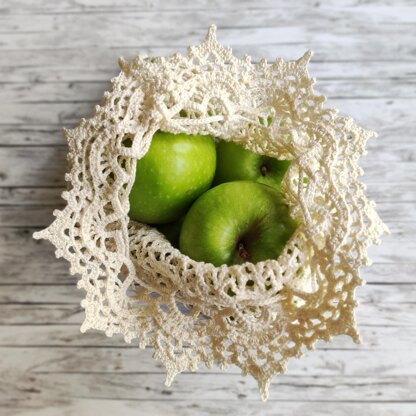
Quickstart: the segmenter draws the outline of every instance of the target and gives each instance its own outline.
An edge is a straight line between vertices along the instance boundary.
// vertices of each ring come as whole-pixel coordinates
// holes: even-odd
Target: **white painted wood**
[[[0,205],[44,205],[61,206],[64,202],[60,196],[65,187],[58,186],[56,187],[0,187]],[[366,193],[368,197],[374,200],[378,203],[383,203],[385,202],[395,204],[408,203],[416,200],[416,189],[408,182],[398,183],[394,182],[392,183],[370,183],[367,188]],[[371,159],[372,151],[368,157]]]
[[[24,285],[37,284],[74,284],[77,278],[69,276],[68,265],[63,259],[55,259],[53,248],[48,242],[33,240],[31,236],[38,228],[28,227],[20,228],[4,228],[0,230],[0,269],[2,273],[1,284],[20,284]],[[385,238],[382,245],[371,249],[370,253],[374,264],[370,267],[362,268],[362,276],[367,282],[380,284],[387,283],[416,283],[416,263],[414,259],[415,223],[402,223],[395,226],[390,225],[392,235]],[[26,259],[31,259],[30,263]]]
[[[143,13],[134,11],[113,13],[106,12],[63,14],[33,14],[29,21],[24,14],[12,14],[0,19],[0,24],[4,29],[3,41],[0,45],[0,50],[31,49],[40,50],[50,48],[52,44],[56,49],[89,47],[91,46],[144,48],[149,45],[157,48],[169,46],[180,47],[199,42],[210,23],[215,22],[221,29],[220,39],[223,43],[233,45],[237,52],[257,56],[260,51],[263,56],[275,56],[280,49],[286,50],[282,57],[288,58],[287,52],[299,54],[314,45],[317,57],[321,58],[330,56],[334,59],[343,59],[345,55],[363,60],[377,59],[382,55],[384,59],[411,59],[414,53],[412,45],[413,35],[412,30],[403,30],[402,27],[411,29],[416,17],[415,9],[411,7],[396,13],[401,17],[398,22],[392,21],[389,13],[377,13],[371,8],[364,8],[358,11],[341,9],[319,8],[309,9],[305,19],[305,8],[290,8],[288,13],[281,7],[264,11],[250,10],[236,7],[233,13],[215,8],[208,13],[197,13],[183,10],[164,12],[159,11]]]
[[[14,205],[0,206],[0,224],[6,225],[12,227],[46,227],[53,219],[53,209],[64,207],[61,202],[59,205],[48,205],[36,206]],[[400,219],[400,223],[405,223],[410,224],[400,228],[407,228],[408,232],[414,231],[416,219],[416,201],[399,203],[395,202],[379,202],[377,205],[378,212],[388,225],[395,227],[395,223],[397,211],[399,211],[403,214]],[[386,185],[386,192],[388,192],[389,187]],[[414,234],[408,237],[413,238]],[[395,185],[391,183],[391,188]]]
[[[196,397],[192,394],[192,398],[186,401],[171,401],[165,398],[156,402],[152,400],[131,400],[108,399],[104,400],[87,398],[60,398],[55,403],[37,398],[35,393],[27,393],[30,400],[20,401],[11,405],[15,416],[55,416],[59,414],[83,416],[91,416],[91,408],[98,414],[123,416],[140,415],[165,416],[173,413],[181,416],[238,414],[240,416],[250,416],[260,414],[265,416],[309,415],[334,416],[360,415],[364,407],[368,415],[383,416],[414,416],[414,402],[365,402],[344,402],[316,401],[312,402],[294,401],[276,401],[270,400],[266,403],[259,403],[255,401],[248,401],[242,396],[236,401],[228,399],[207,401]]]
[[[121,0],[7,0],[0,4],[0,414],[37,416],[109,414],[126,415],[214,415],[219,414],[258,415],[349,415],[416,416],[416,253],[416,114],[416,4],[414,0],[303,0],[285,1],[221,0]],[[248,53],[253,59],[282,57],[296,60],[308,47],[315,51],[309,71],[317,80],[316,91],[329,96],[328,104],[355,118],[365,127],[379,131],[380,138],[368,142],[369,155],[360,161],[367,174],[361,179],[368,184],[367,194],[376,201],[378,210],[393,234],[383,239],[383,244],[370,250],[374,265],[361,271],[369,285],[356,290],[360,303],[356,316],[364,343],[355,346],[348,337],[335,337],[333,344],[318,343],[316,351],[289,364],[289,375],[277,378],[272,384],[270,402],[261,405],[254,380],[241,378],[235,368],[222,373],[217,369],[181,375],[169,389],[163,385],[163,368],[151,358],[152,350],[139,351],[134,344],[128,346],[118,337],[109,339],[98,333],[80,334],[79,329],[84,313],[79,304],[84,292],[75,289],[76,277],[69,275],[67,262],[55,258],[51,244],[31,239],[32,232],[50,223],[53,209],[62,207],[63,174],[66,170],[66,147],[60,127],[74,127],[81,117],[88,117],[113,76],[118,75],[117,57],[131,58],[140,52],[157,55],[185,52],[186,45],[200,41],[210,23],[217,23],[219,41],[232,46],[238,56]]]
[[[36,304],[28,305],[14,304],[0,305],[0,324],[3,325],[37,325],[68,325],[75,324],[78,330],[84,319],[84,312],[80,305],[68,304],[57,305],[51,304],[43,305],[45,304]],[[36,339],[30,338],[26,341],[26,345],[32,346]],[[10,342],[12,339],[13,332],[8,332]],[[81,293],[80,298],[81,301]]]
[[[23,400],[28,397],[29,389],[37,390],[39,396],[46,400],[62,395],[70,399],[75,397],[110,399],[149,400],[157,401],[165,399],[182,401],[197,397],[201,400],[235,400],[239,399],[258,400],[258,386],[253,378],[243,378],[238,374],[230,374],[226,372],[219,374],[188,373],[180,375],[170,389],[163,385],[165,374],[155,374],[151,377],[147,374],[85,373],[81,375],[76,373],[39,373],[31,372],[29,377],[24,374],[16,373],[15,377],[9,377],[9,382],[3,382],[1,386],[8,399]],[[381,401],[414,401],[414,392],[416,388],[416,377],[412,376],[323,376],[297,376],[283,375],[274,379],[270,386],[271,390],[270,399],[280,401],[307,401],[326,400],[343,402],[354,401],[368,402]]]
[[[110,347],[100,348],[74,347],[50,348],[42,347],[27,348],[5,347],[1,349],[2,353],[0,360],[3,371],[10,374],[17,373],[24,374],[28,372],[66,374],[104,373],[121,375],[126,374],[144,374],[149,373],[165,375],[165,371],[163,365],[152,358],[153,351],[149,349],[143,350],[136,348],[114,348]],[[291,377],[311,376],[328,377],[332,376],[361,377],[376,373],[383,377],[398,376],[412,376],[412,366],[416,364],[416,353],[410,350],[401,350],[401,355],[393,354],[391,350],[368,350],[363,347],[359,349],[343,349],[342,356],[337,349],[312,351],[306,353],[302,360],[296,359],[291,362],[288,367]],[[204,374],[221,374],[220,369],[207,369],[202,366],[197,373]],[[240,374],[241,370],[235,366],[227,370],[227,374]]]
[[[25,290],[17,285],[10,284],[0,286],[0,304],[9,304],[13,303],[24,304],[44,303],[57,304],[78,304],[82,298],[83,292],[79,290],[73,285],[59,285],[58,283],[54,285],[44,285],[30,286]],[[411,283],[405,284],[402,283],[397,285],[393,284],[385,285],[367,285],[358,289],[358,298],[361,304],[376,304],[386,306],[393,304],[412,304],[416,305],[416,285]],[[48,296],[45,301],[45,292]]]
[[[405,99],[401,98],[387,99],[338,99],[334,98],[327,101],[327,107],[338,107],[342,114],[352,116],[364,127],[378,131],[380,138],[388,142],[409,142],[416,129],[413,109],[416,104],[416,99]],[[29,125],[36,131],[42,128],[46,123],[56,131],[62,127],[75,127],[81,118],[91,116],[95,104],[83,102],[48,102],[30,103],[26,102],[8,103],[0,101],[0,111],[2,115],[1,124],[12,125]],[[62,143],[62,138],[58,137],[58,142]],[[384,122],[389,119],[389,123]]]
[[[58,4],[55,0],[44,0],[41,2],[34,2],[30,0],[14,0],[11,4],[7,4],[3,7],[5,12],[22,14],[30,14],[36,12],[50,12],[61,13],[78,11],[83,12],[110,11],[108,12],[121,11],[129,11],[133,9],[139,10],[143,12],[157,10],[161,11],[166,10],[183,10],[206,11],[214,9],[220,9],[230,11],[234,11],[235,5],[234,1],[213,0],[208,2],[205,0],[174,0],[167,3],[163,0],[125,0],[121,3],[116,0],[60,0]],[[241,8],[250,9],[266,9],[274,8],[282,10],[292,7],[301,6],[307,8],[318,8],[329,6],[331,9],[335,7],[347,7],[349,12],[353,9],[363,10],[368,9],[373,13],[382,14],[386,14],[394,19],[396,14],[400,20],[405,14],[403,7],[415,6],[413,0],[385,0],[377,1],[376,6],[372,0],[327,0],[324,4],[313,0],[295,0],[288,3],[280,3],[273,0],[264,0],[261,2],[254,2],[251,0],[242,0],[238,3]]]
[[[0,231],[0,259],[1,283],[6,284],[15,283],[28,284],[73,283],[77,280],[69,276],[68,263],[62,259],[55,259],[54,251],[50,244],[45,241],[39,241],[32,238],[33,233],[39,229],[33,228],[5,228]]]
[[[83,102],[96,103],[100,101],[104,91],[111,89],[111,84],[108,80],[103,82],[81,81],[34,83],[27,82],[7,83],[0,84],[0,94],[5,101],[16,103],[63,102]],[[414,78],[406,78],[394,79],[388,78],[370,79],[355,79],[351,80],[339,79],[329,79],[329,80],[318,78],[315,87],[317,93],[322,94],[330,98],[355,99],[353,98],[392,98],[396,97],[407,98],[416,98],[416,77]],[[393,77],[392,73],[389,77]]]
[[[116,48],[105,48],[99,47],[93,48],[54,50],[44,49],[42,53],[32,50],[21,50],[9,51],[5,54],[0,54],[0,67],[2,71],[2,82],[17,83],[72,82],[99,82],[106,83],[120,71],[117,64],[119,55],[130,59],[140,52],[145,52],[145,50]],[[386,60],[382,55],[371,61],[352,60],[346,55],[342,61],[327,60],[323,61],[313,55],[310,65],[310,73],[320,81],[329,80],[339,81],[348,80],[397,80],[402,78],[415,79],[414,66],[413,61],[396,61]],[[177,51],[172,46],[164,51],[155,50],[158,54],[170,54]],[[272,61],[275,57],[268,53],[264,57]],[[297,57],[294,53],[289,59],[294,59]],[[353,87],[350,93],[357,93]],[[62,90],[58,84],[57,91]],[[30,62],[29,66],[24,64]]]
[[[42,302],[35,304],[12,304],[0,305],[0,324],[48,325],[63,324],[76,324],[80,326],[84,317],[84,312],[79,304],[43,304]],[[376,326],[399,327],[406,331],[415,324],[416,305],[414,303],[402,304],[383,304],[370,303],[360,305],[357,312],[357,321],[360,327],[378,325]],[[83,297],[80,291],[79,296],[80,302]],[[32,343],[36,341],[30,338]]]
[[[67,170],[67,163],[66,159],[67,151],[66,146],[56,146],[50,147],[38,146],[34,147],[25,146],[9,147],[0,147],[0,187],[16,187],[39,186],[44,187],[65,186],[64,175]],[[371,157],[363,157],[360,161],[360,165],[366,170],[363,179],[367,184],[376,183],[393,183],[400,182],[411,183],[416,180],[416,163],[415,152],[410,143],[397,142],[384,144],[382,139],[370,139],[369,148],[371,152]]]
[[[147,355],[142,356],[142,350],[138,350],[137,345],[134,341],[130,344],[121,342],[121,336],[115,336],[111,338],[105,337],[97,331],[90,331],[84,334],[80,333],[79,328],[80,317],[79,321],[75,320],[47,325],[39,322],[36,326],[30,323],[21,323],[7,324],[3,322],[0,326],[0,347],[11,354],[14,349],[27,352],[31,350],[40,352],[32,355],[39,357],[47,357],[47,353],[59,354],[52,349],[61,350],[70,347],[76,349],[78,355],[83,347],[92,351],[91,355],[95,354],[95,350],[109,347],[120,349],[130,348],[137,352],[137,361],[146,360]],[[406,327],[390,326],[371,326],[361,325],[361,334],[362,340],[361,344],[354,344],[348,336],[335,337],[331,343],[318,341],[316,347],[319,351],[334,350],[371,351],[383,351],[387,354],[394,355],[391,351],[412,353],[413,346],[416,341],[416,334],[415,325]],[[28,365],[36,362],[34,356],[27,360]],[[26,309],[20,308],[22,316]],[[41,349],[47,349],[45,353],[41,353]],[[9,337],[12,332],[13,338]],[[90,354],[85,351],[83,354]],[[29,305],[20,305],[27,307]]]

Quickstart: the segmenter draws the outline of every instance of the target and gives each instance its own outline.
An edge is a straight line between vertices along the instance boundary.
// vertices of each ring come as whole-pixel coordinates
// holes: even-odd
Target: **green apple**
[[[232,142],[220,141],[217,145],[217,167],[214,182],[216,184],[233,181],[242,180],[249,180],[261,183],[280,189],[281,182],[285,174],[291,163],[289,160],[278,160],[274,158],[253,153],[241,146]]]
[[[186,216],[180,234],[180,249],[182,253],[197,261],[201,261],[219,266],[223,264],[231,265],[249,262],[254,263],[268,259],[276,259],[293,233],[297,226],[297,222],[290,217],[288,206],[284,203],[281,193],[270,186],[250,181],[235,181],[221,184],[209,190],[198,198],[191,207]]]
[[[161,224],[175,221],[182,216],[193,201],[210,187],[215,173],[216,163],[216,153],[215,144],[211,136],[178,134],[174,134],[158,131],[154,135],[149,149],[145,156],[137,161],[136,178],[129,196],[130,206],[129,218],[137,221],[152,224]]]

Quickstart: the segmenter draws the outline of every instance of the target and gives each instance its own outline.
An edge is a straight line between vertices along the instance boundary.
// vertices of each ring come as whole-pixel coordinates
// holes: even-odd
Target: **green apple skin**
[[[180,234],[180,249],[182,253],[197,261],[211,263],[215,266],[241,264],[248,262],[256,263],[267,259],[277,259],[282,250],[299,223],[290,217],[288,206],[284,203],[281,193],[270,186],[250,181],[235,181],[221,184],[211,189],[199,197],[193,204],[185,217]]]
[[[217,167],[214,180],[214,184],[218,184],[226,182],[241,180],[249,180],[261,183],[280,189],[281,182],[285,174],[291,163],[289,160],[280,160],[270,157],[256,154],[235,143],[221,140],[217,145]]]
[[[130,206],[129,217],[134,220],[150,224],[160,224],[172,222],[184,215],[188,207],[195,199],[209,188],[215,175],[216,161],[216,152],[214,140],[209,136],[178,134],[173,134],[159,131],[154,134],[149,150],[143,158],[137,161],[136,178],[129,196]]]

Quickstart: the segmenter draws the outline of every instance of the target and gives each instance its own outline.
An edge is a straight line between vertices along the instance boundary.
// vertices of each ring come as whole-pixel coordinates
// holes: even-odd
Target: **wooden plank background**
[[[220,415],[224,414],[247,415],[416,415],[416,115],[416,0],[291,0],[241,0],[122,0],[1,0],[0,5],[0,415]],[[117,57],[130,58],[140,52],[157,55],[184,52],[187,45],[200,42],[211,22],[217,24],[219,41],[232,47],[238,56],[248,53],[255,59],[281,57],[294,60],[307,49],[315,50],[309,71],[318,81],[316,89],[329,97],[328,103],[355,117],[363,126],[379,131],[380,137],[369,142],[369,154],[362,160],[369,197],[376,200],[380,214],[393,233],[370,252],[375,265],[362,271],[368,285],[357,292],[361,304],[356,314],[363,341],[358,347],[346,337],[337,337],[332,344],[319,343],[316,351],[290,363],[288,375],[277,377],[272,384],[268,403],[261,403],[254,380],[241,377],[235,368],[225,372],[204,370],[180,375],[169,389],[163,385],[164,369],[151,358],[152,350],[139,351],[134,345],[126,345],[118,338],[108,339],[99,333],[78,333],[84,314],[79,304],[84,294],[75,288],[76,279],[69,275],[67,262],[55,259],[51,244],[32,240],[32,233],[50,223],[53,209],[61,207],[66,148],[60,127],[74,127],[81,117],[88,117],[112,78],[118,73]]]

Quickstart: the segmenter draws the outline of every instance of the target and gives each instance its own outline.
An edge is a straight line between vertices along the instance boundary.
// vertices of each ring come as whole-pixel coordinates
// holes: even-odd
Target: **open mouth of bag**
[[[154,357],[166,364],[168,384],[180,371],[195,370],[201,361],[209,367],[215,362],[224,367],[234,364],[257,379],[264,400],[272,376],[285,371],[288,358],[301,356],[304,347],[312,348],[318,339],[330,340],[332,335],[346,334],[358,341],[354,312],[356,303],[353,290],[362,283],[358,268],[369,263],[366,250],[387,230],[363,192],[365,188],[357,179],[363,173],[357,162],[364,153],[366,140],[374,134],[354,124],[353,120],[323,107],[324,97],[315,94],[307,70],[310,53],[297,60],[252,63],[249,57],[239,59],[215,40],[215,27],[211,27],[206,40],[199,46],[190,48],[188,54],[162,58],[138,57],[131,62],[119,61],[122,71],[90,120],[83,120],[76,129],[65,131],[69,146],[70,173],[65,176],[70,188],[62,196],[68,203],[64,210],[55,212],[56,219],[48,228],[35,234],[35,238],[49,239],[56,247],[56,254],[71,262],[71,273],[82,275],[77,285],[88,293],[82,303],[87,316],[80,330],[99,329],[109,335],[122,334],[127,343],[137,339],[141,348],[150,345],[155,349]],[[299,220],[299,225],[276,258],[230,265],[197,261],[174,247],[157,228],[129,219],[129,197],[134,181],[137,161],[146,155],[158,130],[175,134],[208,135],[238,142],[255,153],[293,162],[284,180],[285,198],[292,217]],[[242,260],[252,258],[246,239],[254,233],[237,235],[233,244]],[[265,174],[269,166],[263,165],[261,171]]]
[[[274,302],[278,302],[283,293],[289,289],[301,293],[309,294],[318,290],[318,282],[311,270],[310,262],[314,252],[314,247],[307,244],[303,224],[299,225],[284,246],[279,256],[254,263],[247,259],[241,264],[216,266],[206,262],[195,260],[184,254],[170,243],[157,227],[129,220],[129,234],[130,256],[137,269],[136,284],[144,286],[154,293],[174,290],[178,301],[189,306],[203,300],[214,307],[226,306],[238,302],[242,305],[269,305]],[[284,176],[284,189],[288,191],[292,207],[296,208],[296,203],[299,193],[306,192],[311,183],[305,173],[300,173],[295,159],[289,173]],[[236,251],[244,250],[241,244],[245,235],[235,237]],[[283,144],[287,150],[288,131],[285,127]],[[270,116],[266,127],[260,121],[262,128],[267,129],[272,125]],[[182,119],[185,112],[181,110],[177,116]],[[294,304],[303,305],[300,297]],[[258,127],[250,125],[254,131]],[[280,129],[283,123],[279,122]]]

